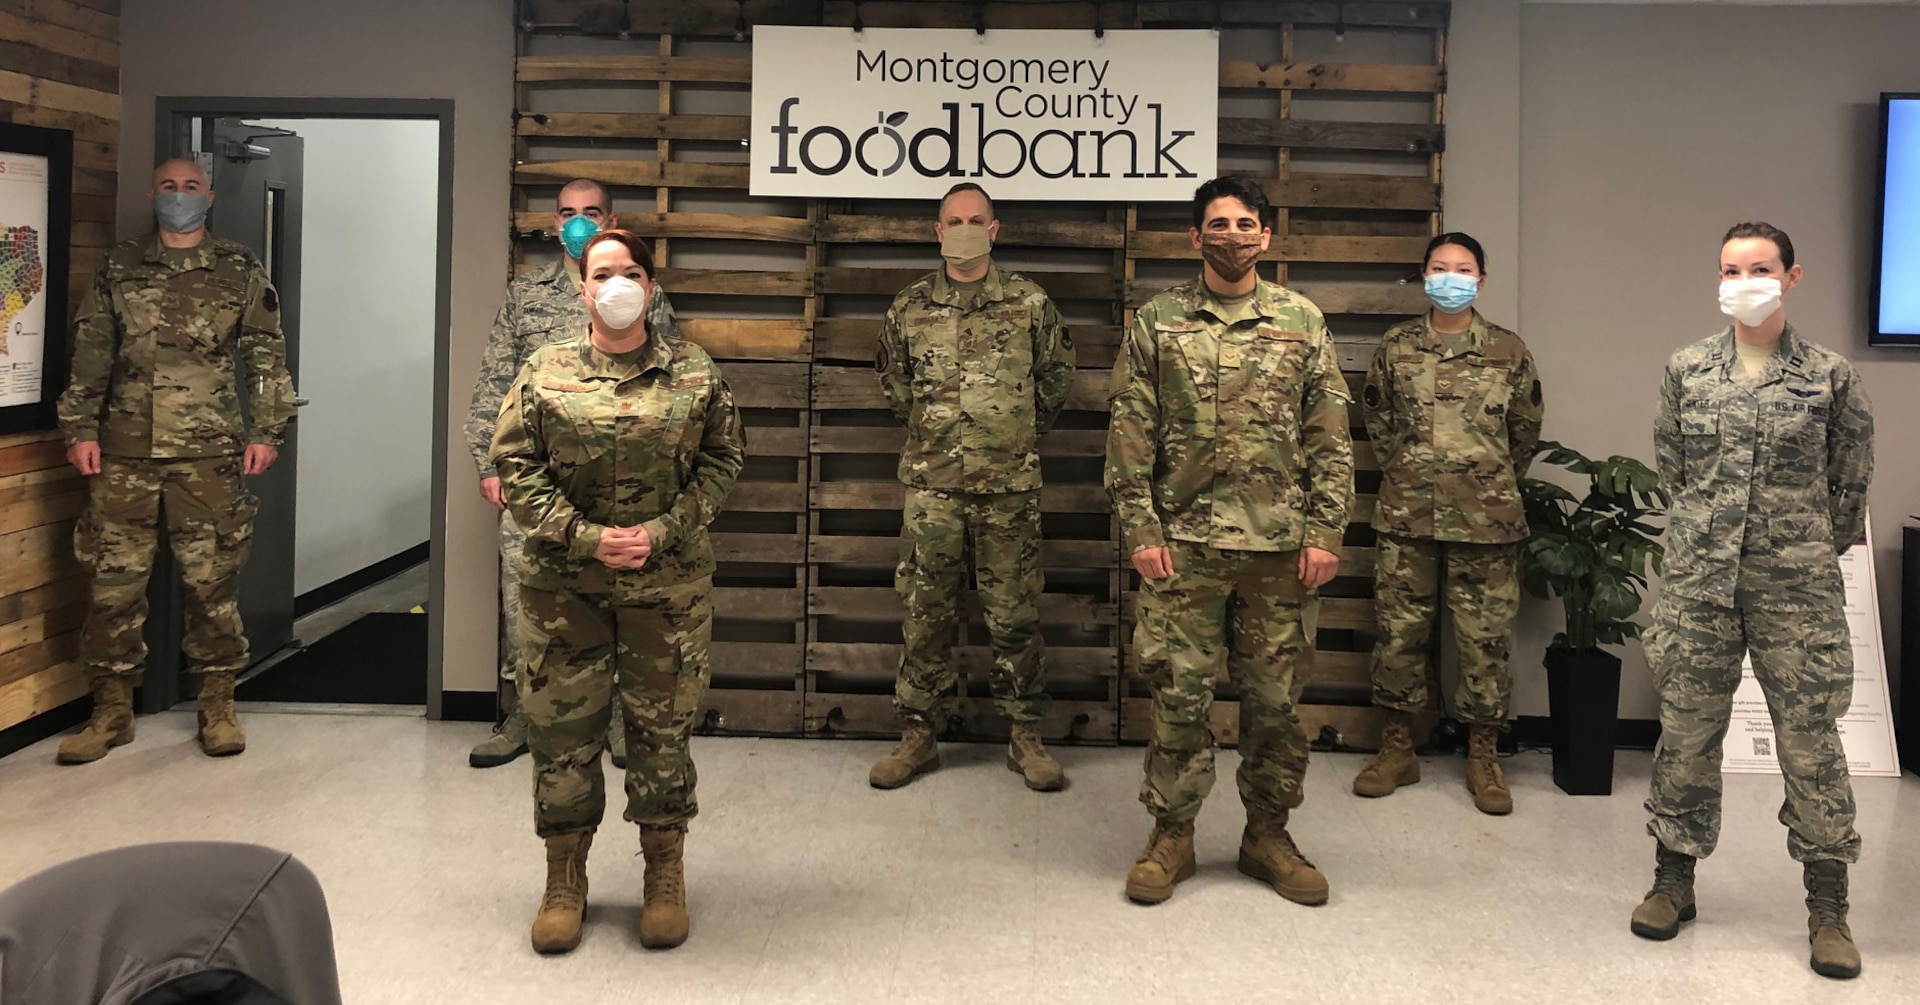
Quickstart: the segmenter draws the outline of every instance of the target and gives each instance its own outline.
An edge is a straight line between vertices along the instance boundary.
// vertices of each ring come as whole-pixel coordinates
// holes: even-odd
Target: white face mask
[[[1776,278],[1725,279],[1720,285],[1719,300],[1722,312],[1749,327],[1754,327],[1766,321],[1782,306],[1782,283]]]
[[[594,297],[594,306],[602,322],[613,330],[624,331],[633,325],[644,313],[647,305],[647,291],[640,284],[623,276],[613,276],[602,283]]]

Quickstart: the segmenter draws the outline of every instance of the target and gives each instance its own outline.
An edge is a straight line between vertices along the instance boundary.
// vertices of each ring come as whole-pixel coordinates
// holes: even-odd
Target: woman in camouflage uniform
[[[525,674],[519,683],[535,773],[536,829],[547,845],[548,878],[531,941],[540,953],[565,952],[579,944],[585,902],[587,854],[606,805],[600,755],[617,694],[628,748],[626,819],[638,824],[647,867],[639,938],[648,948],[670,948],[683,942],[689,930],[681,860],[687,821],[696,814],[694,766],[688,752],[688,735],[709,681],[713,554],[707,530],[744,465],[741,416],[715,364],[698,345],[649,333],[644,309],[655,289],[651,251],[637,236],[616,229],[594,237],[583,251],[582,295],[592,311],[589,332],[536,350],[505,400],[491,451],[508,506],[528,537],[520,571]]]
[[[1453,614],[1460,672],[1452,708],[1471,728],[1466,783],[1479,810],[1493,815],[1512,812],[1512,795],[1497,761],[1497,740],[1510,712],[1510,649],[1519,600],[1518,549],[1528,532],[1518,486],[1538,443],[1543,417],[1542,390],[1529,349],[1514,332],[1491,323],[1471,306],[1485,277],[1485,254],[1479,242],[1465,234],[1449,233],[1430,241],[1423,270],[1431,311],[1388,330],[1373,358],[1362,394],[1365,422],[1383,475],[1372,524],[1377,532],[1376,602],[1379,631],[1372,664],[1374,703],[1387,713],[1380,752],[1356,777],[1352,789],[1361,796],[1382,797],[1420,778],[1411,738],[1412,717],[1427,707],[1431,648],[1442,599]]]
[[[1721,764],[1735,696],[1747,657],[1771,715],[1786,795],[1778,817],[1788,830],[1788,852],[1803,865],[1812,970],[1840,980],[1858,975],[1862,962],[1848,923],[1849,865],[1858,860],[1861,842],[1839,722],[1851,703],[1854,674],[1844,581],[1837,558],[1863,538],[1873,462],[1873,418],[1862,380],[1843,355],[1810,340],[1786,318],[1784,295],[1798,286],[1803,274],[1788,234],[1764,222],[1739,223],[1725,235],[1720,252],[1720,302],[1731,326],[1677,351],[1667,363],[1654,435],[1660,477],[1671,496],[1662,587],[1644,643],[1660,706],[1661,731],[1653,761],[1647,827],[1656,840],[1655,882],[1629,922],[1635,935],[1668,940],[1698,914],[1693,885],[1696,862],[1714,852],[1721,829]]]

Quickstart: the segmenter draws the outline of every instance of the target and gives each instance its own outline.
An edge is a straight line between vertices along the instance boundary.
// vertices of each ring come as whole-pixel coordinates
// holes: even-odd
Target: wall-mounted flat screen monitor
[[[1920,347],[1920,93],[1889,93],[1881,95],[1881,121],[1880,194],[1876,239],[1876,259],[1872,275],[1870,343],[1874,345],[1899,345]]]

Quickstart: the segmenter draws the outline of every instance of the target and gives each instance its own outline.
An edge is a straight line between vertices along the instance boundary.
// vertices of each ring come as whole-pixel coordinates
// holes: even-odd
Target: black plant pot
[[[1583,651],[1556,646],[1547,648],[1544,661],[1548,672],[1553,775],[1555,784],[1570,795],[1610,795],[1612,788],[1621,663],[1620,658],[1601,650]]]

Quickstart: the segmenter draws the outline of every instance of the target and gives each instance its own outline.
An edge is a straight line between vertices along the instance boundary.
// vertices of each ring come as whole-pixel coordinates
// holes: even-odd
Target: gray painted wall
[[[411,0],[405,4],[367,0],[337,0],[324,4],[264,4],[235,0],[175,0],[162,4],[128,4],[122,19],[122,116],[120,225],[123,235],[151,229],[145,198],[155,96],[444,98],[456,102],[449,421],[453,429],[447,467],[444,686],[451,690],[493,691],[495,671],[496,551],[493,512],[475,493],[472,466],[458,433],[478,363],[507,275],[513,39],[510,0]]]
[[[1866,347],[1872,242],[1878,93],[1920,87],[1914,56],[1920,9],[1880,7],[1705,7],[1529,4],[1521,16],[1520,120],[1521,326],[1550,383],[1547,433],[1594,454],[1625,453],[1650,460],[1657,386],[1667,354],[1722,327],[1715,299],[1718,241],[1730,224],[1754,217],[1776,223],[1793,236],[1807,279],[1788,298],[1788,317],[1810,338],[1842,352],[1857,364],[1876,407],[1878,470],[1870,500],[1889,662],[1897,658],[1898,539],[1901,526],[1920,504],[1920,478],[1909,437],[1920,424],[1920,354]],[[1636,646],[1621,714],[1653,718],[1657,708]],[[1519,651],[1526,655],[1543,647],[1554,628],[1538,608],[1530,613]],[[1525,674],[1519,692],[1521,712],[1544,712],[1543,674]]]

